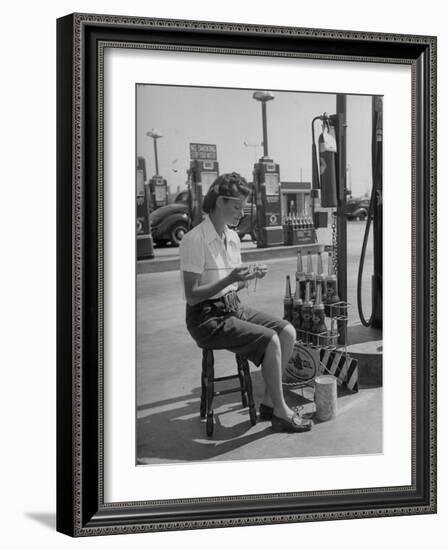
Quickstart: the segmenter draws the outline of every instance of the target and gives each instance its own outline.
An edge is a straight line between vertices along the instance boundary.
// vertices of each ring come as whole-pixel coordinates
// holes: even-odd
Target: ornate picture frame
[[[57,530],[71,536],[86,536],[173,530],[435,513],[436,509],[436,37],[194,21],[155,19],[105,15],[73,14],[57,20],[57,252],[58,256],[57,415]],[[147,499],[140,501],[106,502],[104,496],[104,185],[103,177],[104,129],[104,50],[109,47],[137,50],[146,48],[170,52],[204,52],[281,58],[406,65],[411,67],[412,77],[412,213],[412,321],[411,407],[412,411],[411,474],[411,485],[297,492],[283,492],[161,500],[152,498],[149,488]]]

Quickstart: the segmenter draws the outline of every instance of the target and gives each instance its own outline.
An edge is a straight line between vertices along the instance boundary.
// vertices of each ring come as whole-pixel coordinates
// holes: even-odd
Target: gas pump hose
[[[370,327],[372,323],[372,319],[373,315],[370,316],[369,320],[366,320],[363,313],[362,302],[362,283],[364,263],[366,250],[370,229],[377,186],[377,178],[375,173],[373,179],[372,191],[369,206],[367,217],[367,221],[365,230],[363,240],[358,271],[357,288],[357,303],[359,316],[362,324],[367,327]],[[372,314],[376,308],[374,303],[372,303]],[[377,300],[377,294],[373,292],[374,300]]]

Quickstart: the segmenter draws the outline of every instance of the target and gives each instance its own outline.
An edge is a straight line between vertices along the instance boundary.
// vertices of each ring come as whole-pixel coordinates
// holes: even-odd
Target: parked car
[[[169,242],[174,246],[178,246],[183,237],[190,227],[190,220],[188,204],[181,202],[174,202],[174,203],[161,207],[154,211],[151,215],[151,230],[154,243],[158,245],[165,245]]]
[[[186,232],[191,228],[188,191],[182,191],[175,197],[174,202],[166,206],[161,207],[151,213],[151,229],[154,243],[160,246],[166,245],[169,243],[174,246],[178,246]],[[240,238],[243,239],[246,235],[250,235],[253,241],[256,241],[256,207],[254,203],[248,203],[244,210],[244,214],[240,221],[239,225],[236,229]]]
[[[346,207],[346,216],[348,220],[362,221],[366,219],[369,211],[370,199],[364,197],[362,198],[351,198],[347,200]]]
[[[175,203],[183,203],[188,204],[189,196],[189,194],[188,189],[177,194],[174,200]]]

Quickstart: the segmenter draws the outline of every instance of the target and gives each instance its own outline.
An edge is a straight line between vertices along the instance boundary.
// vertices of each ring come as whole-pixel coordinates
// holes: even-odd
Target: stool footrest
[[[239,388],[228,388],[230,389],[219,390],[213,393],[213,396],[219,396],[234,393],[239,392],[242,390]]]
[[[240,378],[238,374],[234,374],[236,375],[231,375],[219,377],[215,377],[214,380],[216,382],[231,380]]]

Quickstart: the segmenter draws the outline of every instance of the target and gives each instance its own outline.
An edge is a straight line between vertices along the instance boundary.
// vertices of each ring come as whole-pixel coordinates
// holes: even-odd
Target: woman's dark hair
[[[224,174],[218,177],[212,184],[203,200],[202,210],[207,214],[211,213],[216,207],[216,203],[218,196],[227,197],[247,198],[251,192],[246,180],[240,174],[233,172],[232,173]]]

